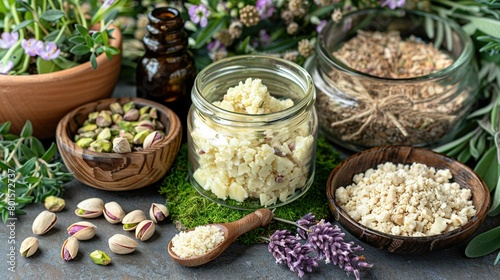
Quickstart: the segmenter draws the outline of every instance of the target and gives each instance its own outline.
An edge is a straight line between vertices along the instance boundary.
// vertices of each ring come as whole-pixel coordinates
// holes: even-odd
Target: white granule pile
[[[311,159],[314,153],[314,138],[311,131],[309,122],[305,122],[299,118],[296,123],[290,122],[285,125],[277,125],[272,129],[257,131],[255,127],[243,128],[229,124],[224,127],[207,119],[202,119],[194,114],[191,135],[194,146],[199,156],[198,161],[199,165],[192,176],[202,188],[213,193],[220,199],[224,200],[228,198],[241,202],[249,198],[259,199],[260,205],[265,206],[271,205],[279,201],[285,201],[299,189],[305,186],[308,179]],[[284,110],[294,105],[292,99],[280,100],[273,97],[260,79],[247,78],[245,82],[241,82],[235,87],[228,90],[222,101],[212,103],[226,110],[246,114],[266,114]]]
[[[450,231],[463,225],[477,213],[471,199],[471,190],[467,188],[460,188],[459,184],[451,181],[452,175],[449,169],[437,170],[424,164],[414,163],[410,165],[396,164],[388,162],[380,165],[375,169],[370,169],[353,177],[353,184],[338,188],[335,193],[337,202],[348,215],[365,226],[386,233],[401,236],[428,236]]]
[[[293,106],[294,102],[290,99],[280,100],[270,95],[267,88],[260,79],[247,78],[244,83],[240,81],[236,87],[229,88],[222,101],[212,103],[215,105],[229,111],[234,112],[248,114],[265,114],[277,112]]]
[[[224,238],[223,232],[220,228],[216,226],[211,225],[209,226],[199,226],[191,231],[184,231],[177,234],[172,238],[172,251],[180,257],[183,258],[188,258],[201,255],[209,251],[214,248],[218,245],[223,242]]]

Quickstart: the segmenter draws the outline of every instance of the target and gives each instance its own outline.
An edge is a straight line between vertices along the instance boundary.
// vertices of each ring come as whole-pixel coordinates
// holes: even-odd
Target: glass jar
[[[223,59],[206,67],[196,77],[191,96],[192,104],[188,116],[188,149],[190,182],[204,196],[220,204],[236,209],[255,209],[263,207],[273,208],[292,202],[307,192],[313,181],[315,170],[315,151],[317,135],[317,115],[314,107],[315,91],[310,75],[301,66],[285,60],[268,56],[246,55]],[[292,106],[275,112],[262,114],[249,114],[217,106],[213,102],[222,101],[230,88],[246,83],[248,78],[255,80],[260,79],[271,96],[284,102],[294,101]],[[258,102],[257,108],[263,108],[269,105]],[[242,103],[254,99],[241,100]],[[256,92],[254,88],[248,91]]]
[[[184,30],[184,22],[179,11],[171,7],[160,7],[152,10],[148,15],[149,22],[147,26],[147,32],[143,38],[143,42],[145,49],[145,53],[138,63],[136,71],[136,84],[137,96],[163,104],[175,112],[181,121],[183,133],[183,139],[185,140],[186,123],[187,113],[191,105],[190,94],[191,88],[193,84],[195,76],[194,60],[187,51],[188,37]]]
[[[354,12],[346,15],[337,23],[330,21],[319,34],[316,55],[308,59],[304,66],[313,78],[317,93],[316,107],[318,114],[320,132],[336,144],[355,152],[376,146],[389,145],[410,145],[430,148],[453,139],[460,125],[476,100],[478,91],[477,70],[473,61],[473,46],[469,37],[457,24],[434,15],[418,11],[371,9]],[[351,42],[351,55],[348,48],[341,50],[351,38],[372,32],[395,32],[399,32],[398,37],[402,40],[413,40],[417,42],[424,42],[426,46],[434,46],[442,56],[432,55],[420,57],[422,49],[417,49],[411,59],[424,59],[431,66],[437,65],[450,58],[450,65],[432,73],[418,75],[417,69],[426,66],[414,61],[411,69],[404,69],[405,61],[394,62],[394,68],[403,73],[415,72],[417,74],[404,77],[381,77],[378,72],[379,65],[371,66],[369,59],[363,61],[366,69],[355,69],[348,66],[344,56],[355,55],[352,59],[360,59],[360,52],[377,53],[364,43],[357,45]],[[392,59],[391,54],[383,53]],[[386,52],[387,45],[382,46]]]

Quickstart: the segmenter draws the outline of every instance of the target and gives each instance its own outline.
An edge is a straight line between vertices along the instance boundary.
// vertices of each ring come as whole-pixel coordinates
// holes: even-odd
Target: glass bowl
[[[316,108],[318,113],[320,132],[333,142],[352,151],[359,151],[373,147],[385,145],[408,145],[424,147],[432,147],[446,142],[453,138],[463,120],[477,99],[478,85],[477,70],[473,62],[473,46],[469,37],[456,23],[425,12],[400,10],[368,9],[354,12],[346,15],[338,23],[330,21],[319,34],[316,55],[306,61],[305,67],[313,78],[317,92]],[[382,75],[383,66],[399,74]],[[398,52],[391,52],[391,46],[399,46]],[[390,39],[377,41],[381,36],[386,36]],[[383,56],[382,63],[373,63]],[[349,40],[354,38],[359,39],[356,44]],[[402,53],[407,53],[408,59],[403,59]],[[359,66],[353,63],[359,59]],[[367,42],[373,42],[369,48]],[[432,69],[427,72],[422,69]],[[451,60],[447,65],[446,59]]]

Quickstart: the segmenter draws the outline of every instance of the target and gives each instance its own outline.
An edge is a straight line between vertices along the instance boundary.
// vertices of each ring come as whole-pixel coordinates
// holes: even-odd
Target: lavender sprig
[[[317,267],[319,259],[324,259],[326,264],[331,262],[343,269],[349,276],[352,272],[356,279],[360,280],[360,270],[364,268],[371,268],[374,264],[367,263],[363,255],[357,256],[356,252],[363,251],[362,247],[351,242],[345,242],[343,238],[345,235],[339,227],[323,220],[317,221],[313,214],[309,213],[304,216],[295,223],[275,217],[275,220],[296,224],[297,228],[297,235],[293,235],[289,230],[278,230],[270,237],[269,241],[268,250],[275,258],[277,264],[285,263],[289,267],[291,271],[297,272],[299,277],[302,277],[306,271],[311,272],[313,267]]]
[[[360,268],[370,268],[374,265],[366,262],[363,256],[357,256],[354,252],[363,251],[362,247],[358,245],[354,246],[354,242],[346,242],[343,240],[344,234],[339,227],[323,220],[318,223],[311,227],[311,231],[308,235],[307,243],[313,247],[318,254],[320,259],[325,259],[325,263],[333,262],[334,265],[337,265],[345,271],[349,275],[351,272],[355,275],[356,279],[360,279]]]
[[[318,266],[317,257],[310,255],[314,250],[310,245],[299,242],[300,238],[293,234],[287,230],[278,230],[272,235],[271,235],[268,247],[269,252],[275,257],[277,264],[285,263],[291,271],[296,272],[300,278],[306,273],[304,271],[311,272],[314,267]]]

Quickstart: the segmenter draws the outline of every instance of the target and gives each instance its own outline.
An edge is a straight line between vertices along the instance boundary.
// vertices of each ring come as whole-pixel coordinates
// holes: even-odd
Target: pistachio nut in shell
[[[157,144],[158,143],[163,139],[163,135],[161,132],[157,131],[154,131],[152,132],[146,136],[143,142],[143,148],[146,149],[150,148]]]
[[[29,257],[33,255],[37,250],[39,246],[39,242],[37,238],[35,237],[28,237],[23,241],[21,245],[20,250],[21,255],[25,257]]]
[[[94,218],[98,217],[102,214],[103,210],[104,204],[103,200],[99,198],[90,198],[80,202],[77,206],[77,209],[75,210],[75,214],[80,217],[87,218]]]
[[[121,223],[123,218],[125,215],[125,213],[121,206],[116,202],[112,201],[107,203],[104,206],[103,214],[106,220],[111,223],[114,224]]]
[[[89,222],[83,221],[72,224],[67,229],[68,234],[74,237],[79,240],[88,240],[95,236],[96,230],[96,226],[93,224]]]
[[[122,220],[123,228],[126,231],[130,231],[134,230],[141,221],[146,220],[146,218],[145,213],[141,210],[135,210],[131,212],[124,216]]]
[[[63,260],[69,261],[73,259],[77,256],[79,248],[79,244],[78,240],[74,237],[72,237],[72,236],[65,240],[61,249],[61,256]]]
[[[115,153],[129,153],[132,151],[131,146],[128,140],[124,137],[117,137],[113,139],[113,141],[112,148]]]
[[[49,196],[45,198],[44,203],[45,208],[49,211],[54,212],[59,212],[63,210],[65,206],[65,200],[59,197],[53,196]]]
[[[152,204],[149,211],[149,215],[152,221],[156,223],[163,221],[169,214],[168,208],[164,205],[162,204],[152,203]]]
[[[109,238],[108,243],[109,247],[111,251],[117,254],[127,254],[131,253],[135,250],[138,245],[138,243],[134,240],[133,239],[122,234],[116,234]]]
[[[137,226],[135,230],[135,237],[140,240],[143,241],[147,240],[154,234],[155,230],[155,223],[151,220],[142,220]]]
[[[38,235],[42,235],[49,231],[56,223],[57,221],[57,217],[55,213],[45,210],[40,213],[35,219],[33,223],[32,228],[33,233]]]

